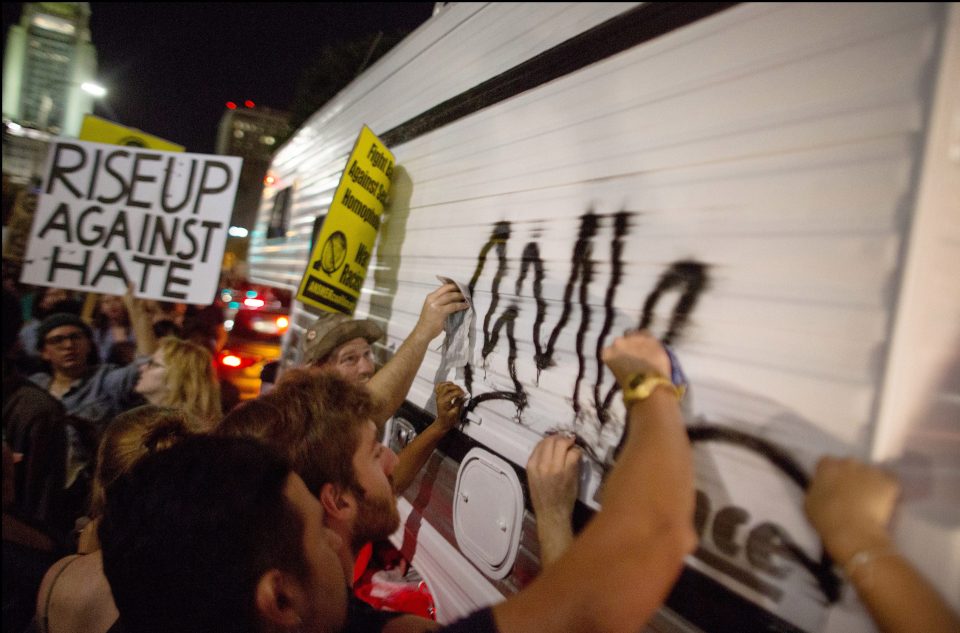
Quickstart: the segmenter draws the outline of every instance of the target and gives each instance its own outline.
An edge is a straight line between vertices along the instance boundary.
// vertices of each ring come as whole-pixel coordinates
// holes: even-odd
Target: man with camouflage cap
[[[331,372],[352,383],[366,385],[375,403],[373,418],[378,427],[382,426],[403,402],[424,357],[428,344],[442,332],[447,316],[470,307],[454,283],[447,283],[429,294],[426,298],[416,326],[390,360],[378,372],[375,366],[371,344],[385,337],[383,331],[373,320],[356,320],[346,315],[330,313],[320,316],[307,330],[300,342],[301,364],[314,372]]]

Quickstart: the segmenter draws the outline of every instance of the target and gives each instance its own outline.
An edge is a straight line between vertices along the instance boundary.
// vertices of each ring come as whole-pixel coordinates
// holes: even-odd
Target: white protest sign
[[[44,171],[44,179],[30,235],[21,278],[22,283],[122,295],[131,280],[139,297],[197,304],[210,304],[215,294],[242,161],[239,157],[182,153],[78,141],[71,139],[57,139],[50,149]]]

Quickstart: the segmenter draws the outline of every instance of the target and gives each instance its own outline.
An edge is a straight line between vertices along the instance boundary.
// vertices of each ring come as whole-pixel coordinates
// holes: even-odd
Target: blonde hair
[[[104,509],[106,490],[112,483],[129,472],[146,455],[167,449],[185,437],[201,432],[200,426],[187,411],[181,408],[144,405],[118,415],[106,428],[98,448],[96,469],[92,487],[90,513],[91,518],[98,518]]]
[[[196,418],[209,431],[219,422],[222,415],[219,384],[212,356],[206,348],[198,344],[173,337],[165,337],[159,341],[158,350],[162,352],[167,368],[166,380],[167,388],[166,393],[156,404],[164,406],[182,408]]]

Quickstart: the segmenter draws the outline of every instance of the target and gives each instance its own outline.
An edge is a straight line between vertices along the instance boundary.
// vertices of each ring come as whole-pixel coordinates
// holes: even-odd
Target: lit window
[[[286,237],[289,221],[292,192],[292,187],[286,187],[275,194],[269,218],[266,239],[272,239]]]
[[[74,25],[64,19],[55,16],[47,15],[35,15],[32,19],[32,24],[37,27],[66,35],[73,35],[75,31]]]

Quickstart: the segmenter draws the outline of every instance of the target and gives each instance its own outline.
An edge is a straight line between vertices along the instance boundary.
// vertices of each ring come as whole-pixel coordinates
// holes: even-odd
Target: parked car
[[[222,287],[217,294],[215,304],[223,308],[228,323],[239,310],[262,310],[288,313],[291,300],[291,291],[243,281],[229,287]]]
[[[238,310],[233,316],[231,324],[228,320],[229,332],[225,348],[217,355],[217,366],[220,377],[228,380],[239,389],[241,401],[256,397],[260,392],[261,374],[264,365],[279,358],[281,351],[281,340],[289,325],[289,318],[286,311],[251,309]]]

